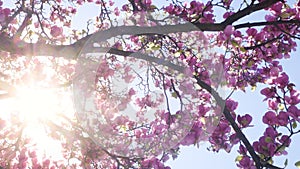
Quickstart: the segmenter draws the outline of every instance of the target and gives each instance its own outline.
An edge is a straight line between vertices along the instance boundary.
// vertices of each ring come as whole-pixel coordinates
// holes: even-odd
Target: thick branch
[[[283,169],[270,164],[264,161],[261,161],[261,159],[256,153],[253,147],[247,138],[238,126],[233,117],[228,109],[225,104],[225,100],[220,97],[216,90],[215,90],[210,86],[201,80],[199,77],[195,76],[193,77],[197,80],[197,84],[199,85],[206,90],[213,96],[217,103],[220,107],[224,108],[223,113],[225,117],[228,121],[236,133],[238,138],[241,140],[247,149],[249,153],[255,162],[256,168],[260,169],[264,167],[266,167],[269,169]]]
[[[224,21],[220,24],[228,25],[230,25],[232,24],[238,20],[252,13],[263,9],[271,6],[276,3],[280,1],[281,0],[266,0],[262,2],[257,4],[253,4],[245,8],[244,9],[237,12],[229,17]]]
[[[239,24],[234,26],[235,29],[237,29],[251,27],[263,26],[270,25],[288,24],[295,24],[300,25],[300,20],[280,20],[276,21],[260,22],[255,22],[249,23],[251,22]]]
[[[261,159],[256,153],[253,147],[247,138],[238,126],[225,104],[225,99],[221,98],[217,91],[212,88],[211,86],[204,82],[199,78],[199,77],[195,76],[193,77],[197,80],[197,84],[207,91],[213,96],[217,103],[220,107],[224,108],[223,113],[225,117],[228,121],[236,133],[238,138],[243,142],[248,151],[255,162],[257,168],[267,167],[271,169],[281,169],[277,167],[267,163],[263,161],[261,161]],[[180,66],[174,64],[166,60],[161,59],[150,56],[146,54],[123,51],[116,49],[111,49],[107,51],[110,53],[125,56],[133,57],[139,59],[145,60],[151,62],[153,62],[157,64],[167,66],[171,68],[180,72],[184,72],[184,68]],[[105,51],[105,48],[101,50]]]
[[[93,51],[95,53],[108,53],[122,56],[127,57],[132,57],[138,59],[144,60],[151,63],[155,63],[158,65],[162,65],[177,71],[180,72],[185,72],[185,68],[182,66],[177,65],[173,63],[168,60],[151,56],[147,54],[139,52],[125,51],[114,48],[97,47],[89,51]]]
[[[223,24],[202,24],[197,27],[193,26],[189,23],[185,23],[187,24],[169,25],[149,27],[125,26],[114,27],[107,30],[97,32],[93,34],[83,38],[79,40],[73,44],[69,45],[54,45],[39,43],[27,43],[22,41],[16,42],[4,34],[0,34],[0,50],[9,52],[12,54],[17,54],[27,56],[35,56],[33,55],[42,56],[51,56],[64,57],[68,59],[75,59],[91,36],[95,39],[95,42],[100,42],[105,41],[113,37],[125,35],[150,34],[167,34],[179,32],[184,32],[199,31],[199,29],[203,31],[220,31],[224,27]],[[288,24],[300,24],[300,21],[296,20],[292,20],[288,21],[261,22],[250,23],[241,24],[234,26],[237,28],[241,28],[248,27],[269,25]]]
[[[110,38],[118,36],[127,35],[134,35],[141,34],[152,33],[166,34],[179,32],[204,31],[220,31],[224,30],[226,26],[232,24],[241,18],[254,12],[265,8],[275,4],[279,0],[268,0],[257,4],[253,4],[237,12],[229,17],[221,23],[189,23],[174,25],[168,25],[149,27],[128,26],[124,26],[114,27],[107,30],[97,32],[93,34],[94,37],[98,42],[105,41]],[[31,44],[19,41],[17,45],[11,38],[7,38],[5,34],[1,34],[0,37],[1,38],[0,45],[0,50],[9,52],[13,54],[17,54],[29,56],[35,55],[58,56],[69,58],[76,58],[79,53],[87,40],[90,35],[82,39],[71,45],[52,45],[37,43],[39,44]],[[290,21],[284,21],[264,22],[248,23],[240,24],[235,26],[236,29],[247,27],[267,25],[274,24],[283,24],[300,23],[296,20],[292,20]],[[63,54],[65,56],[60,56]]]
[[[195,76],[193,77],[197,80],[197,84],[201,87],[206,90],[213,96],[217,103],[220,107],[224,108],[223,113],[225,117],[228,121],[236,133],[238,138],[243,142],[248,151],[255,162],[257,168],[261,168],[266,167],[272,169],[280,169],[280,168],[267,163],[268,162],[261,161],[261,159],[256,153],[253,147],[247,138],[241,130],[235,121],[225,104],[225,99],[221,98],[217,91],[212,88],[211,86],[204,82],[199,78],[199,77]],[[180,66],[174,64],[166,60],[161,59],[150,56],[146,54],[123,51],[116,49],[111,49],[107,51],[110,53],[125,56],[133,57],[139,59],[145,60],[151,62],[153,62],[160,65],[168,66],[172,69],[176,70],[180,72],[184,72],[184,68]],[[105,51],[105,48],[101,50]]]

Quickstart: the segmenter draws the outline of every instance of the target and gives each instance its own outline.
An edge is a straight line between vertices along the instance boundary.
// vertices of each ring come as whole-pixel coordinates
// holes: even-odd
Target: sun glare
[[[62,159],[63,157],[61,152],[62,148],[60,142],[51,138],[51,137],[47,135],[46,129],[47,123],[51,121],[58,123],[61,114],[67,117],[72,117],[73,113],[73,107],[70,90],[68,91],[64,91],[57,89],[26,87],[18,87],[16,97],[12,101],[13,106],[12,111],[17,113],[17,114],[26,127],[24,129],[23,134],[30,138],[36,145],[37,153],[41,155],[45,154],[53,159]]]
[[[31,88],[27,88],[23,87],[25,88],[19,88],[17,92],[16,102],[16,106],[18,110],[20,113],[20,117],[26,122],[30,124],[40,123],[41,121],[49,119],[49,120],[55,118],[56,113],[55,110],[58,106],[58,102],[57,97],[53,91],[45,90],[46,89]]]

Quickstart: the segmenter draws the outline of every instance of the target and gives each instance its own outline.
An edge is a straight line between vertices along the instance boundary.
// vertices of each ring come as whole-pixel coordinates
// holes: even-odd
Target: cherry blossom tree
[[[145,168],[164,169],[171,168],[164,163],[180,155],[180,149],[184,146],[195,146],[202,142],[210,142],[209,150],[216,152],[225,151],[229,153],[233,147],[237,145],[239,155],[236,161],[237,168],[285,168],[287,163],[275,166],[273,162],[276,156],[285,156],[295,134],[299,134],[300,111],[299,107],[300,99],[296,84],[289,80],[289,75],[283,71],[281,60],[291,58],[291,52],[296,50],[297,42],[300,38],[300,2],[287,2],[283,0],[254,0],[234,1],[230,0],[210,1],[178,1],[131,0],[119,2],[108,0],[18,0],[9,5],[4,0],[0,2],[0,92],[1,103],[13,98],[13,111],[1,110],[0,123],[0,168]],[[265,127],[261,136],[254,141],[248,139],[244,132],[251,129],[253,115],[235,111],[239,103],[231,98],[231,94],[238,91],[246,92],[247,87],[254,89],[261,84],[265,86],[260,92],[265,98],[263,103],[268,106],[261,120]],[[98,14],[84,23],[86,29],[75,29],[73,25],[78,9],[86,4],[95,5],[99,9]],[[59,158],[42,151],[36,140],[52,140],[59,149]],[[63,109],[69,104],[64,99],[71,92],[73,96],[74,109],[70,110]],[[32,96],[38,91],[47,98],[41,102]],[[261,13],[260,18],[251,19],[252,14]],[[225,96],[221,91],[227,91],[231,91]],[[35,128],[42,128],[42,132],[38,132]],[[300,166],[298,161],[295,166]]]

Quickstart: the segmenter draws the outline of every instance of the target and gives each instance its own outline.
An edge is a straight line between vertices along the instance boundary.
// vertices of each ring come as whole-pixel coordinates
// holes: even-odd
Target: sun
[[[25,126],[23,131],[24,137],[30,138],[31,141],[35,143],[36,148],[38,149],[37,153],[42,157],[44,155],[51,156],[52,159],[62,159],[62,147],[59,140],[55,140],[48,135],[46,130],[49,129],[49,122],[59,123],[62,115],[68,118],[72,118],[74,114],[73,106],[72,101],[71,90],[62,89],[56,88],[47,88],[37,87],[22,86],[17,88],[16,96],[11,101],[12,112],[16,113]]]
[[[39,88],[21,87],[17,89],[17,92],[15,102],[20,116],[26,123],[35,125],[35,123],[39,123],[45,120],[50,120],[55,118],[56,114],[55,109],[57,109],[59,103],[58,102],[57,97],[53,91]]]
[[[64,144],[70,135],[66,135],[63,131],[72,129],[74,121],[76,121],[75,110],[73,103],[72,77],[76,61],[72,60],[71,61],[61,58],[57,58],[45,56],[35,56],[30,58],[22,57],[17,58],[16,65],[22,67],[21,70],[8,72],[8,74],[15,80],[7,82],[0,78],[0,95],[5,96],[0,99],[0,105],[1,109],[0,114],[0,119],[2,119],[6,122],[8,131],[10,127],[19,129],[16,137],[12,132],[13,138],[10,140],[22,138],[22,141],[17,143],[21,146],[35,150],[39,158],[48,157],[56,161],[64,160],[63,153],[65,149]]]

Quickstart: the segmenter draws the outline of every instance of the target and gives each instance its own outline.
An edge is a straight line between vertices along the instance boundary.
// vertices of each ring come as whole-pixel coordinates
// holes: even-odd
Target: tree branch
[[[271,0],[267,1],[264,1],[260,3],[251,5],[242,10],[241,10],[227,18],[227,19],[220,23],[189,23],[173,25],[166,25],[149,27],[129,26],[123,26],[113,27],[109,29],[103,31],[99,31],[85,37],[70,45],[54,45],[39,43],[34,44],[32,43],[27,43],[22,41],[17,44],[10,38],[4,34],[0,34],[1,41],[0,42],[0,50],[9,52],[13,54],[16,54],[28,56],[38,55],[63,57],[69,59],[76,59],[81,50],[86,42],[88,41],[89,37],[93,36],[97,42],[101,42],[105,41],[110,38],[125,35],[129,35],[146,34],[150,33],[155,34],[157,33],[162,34],[167,34],[180,32],[203,31],[220,31],[224,30],[226,26],[232,23],[249,14],[267,7],[272,5],[278,2],[278,0]],[[276,24],[292,24],[294,23],[299,24],[300,21],[296,20],[291,20],[287,21],[260,22],[250,23],[245,23],[234,26],[237,29],[248,27],[268,25]]]
[[[287,24],[295,24],[300,25],[300,20],[279,20],[277,21],[260,22],[255,22],[249,23],[251,22],[239,24],[234,26],[235,29],[237,29],[251,27],[261,26],[272,25]]]
[[[27,56],[31,56],[35,55],[40,56],[50,56],[63,57],[69,59],[75,59],[91,36],[98,42],[103,42],[110,38],[118,36],[126,35],[149,34],[167,34],[180,32],[184,32],[199,31],[199,29],[203,31],[218,31],[223,30],[223,24],[202,24],[197,27],[191,25],[191,23],[185,23],[187,24],[169,25],[149,27],[128,26],[124,26],[114,27],[107,30],[97,32],[93,34],[87,36],[70,45],[54,45],[42,43],[27,43],[23,41],[20,41],[17,43],[10,38],[4,34],[0,34],[0,50],[9,52],[12,54],[17,54]],[[296,20],[291,20],[289,21],[283,21],[265,22],[247,23],[236,25],[237,28],[242,28],[247,27],[268,25],[275,24],[288,24],[295,23],[300,24],[300,21]]]
[[[237,21],[238,20],[250,14],[263,9],[269,7],[274,4],[280,1],[281,0],[266,0],[262,2],[257,4],[252,4],[241,10],[228,17],[226,20],[221,23],[221,24],[226,25],[230,25]]]
[[[213,96],[217,103],[220,107],[224,108],[223,113],[225,117],[228,121],[236,133],[238,138],[243,142],[249,153],[255,162],[256,166],[258,169],[264,167],[266,167],[270,169],[282,169],[280,168],[272,165],[266,162],[262,161],[261,160],[261,159],[256,153],[253,147],[247,138],[238,126],[225,104],[225,100],[219,95],[217,91],[212,88],[211,86],[204,82],[199,78],[199,77],[195,76],[193,77],[197,80],[197,84],[201,87],[206,90]],[[123,51],[116,49],[111,48],[113,49],[108,50],[108,53],[120,55],[124,56],[133,57],[139,59],[141,59],[161,65],[167,66],[171,68],[180,72],[184,72],[185,68],[180,66],[172,63],[167,60],[165,60],[158,58],[153,57],[146,54],[144,54],[137,52]],[[104,51],[108,49],[102,49]]]
[[[264,167],[266,167],[270,169],[280,169],[280,168],[267,163],[268,162],[261,161],[261,159],[256,153],[253,147],[247,138],[238,126],[225,104],[225,100],[219,95],[217,91],[212,88],[211,86],[204,82],[199,78],[199,77],[195,76],[193,77],[197,80],[197,84],[201,87],[206,90],[213,96],[217,103],[221,108],[224,108],[223,113],[225,117],[228,121],[236,133],[238,138],[243,142],[249,153],[255,162],[256,166],[258,169]],[[165,60],[158,58],[153,57],[146,54],[144,54],[137,52],[122,51],[120,50],[111,48],[108,52],[108,53],[132,57],[139,59],[141,59],[158,64],[170,67],[172,69],[176,70],[180,72],[184,72],[185,68],[180,66],[172,63],[167,60]]]
[[[207,91],[213,96],[217,103],[220,107],[224,108],[223,113],[225,117],[228,121],[236,133],[238,138],[242,141],[249,153],[253,159],[255,163],[257,169],[262,169],[260,168],[266,167],[269,169],[281,169],[281,168],[274,166],[266,162],[262,161],[261,160],[261,159],[256,153],[253,147],[247,138],[238,126],[225,104],[225,100],[221,98],[217,91],[215,90],[210,86],[201,80],[199,77],[195,76],[193,77],[197,80],[197,84]]]

